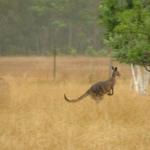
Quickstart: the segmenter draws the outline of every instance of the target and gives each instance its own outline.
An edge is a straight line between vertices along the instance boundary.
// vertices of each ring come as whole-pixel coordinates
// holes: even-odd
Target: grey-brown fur
[[[104,81],[100,81],[91,86],[83,95],[76,99],[68,99],[64,93],[64,96],[65,100],[69,102],[76,102],[83,99],[84,98],[88,96],[91,96],[94,100],[98,102],[100,100],[104,98],[102,97],[106,94],[110,96],[114,94],[114,88],[116,81],[116,76],[120,76],[120,74],[117,68],[118,67],[112,67],[112,75],[108,80]]]

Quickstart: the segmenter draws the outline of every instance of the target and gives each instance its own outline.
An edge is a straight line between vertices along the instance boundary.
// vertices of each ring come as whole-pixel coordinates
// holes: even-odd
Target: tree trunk
[[[132,82],[132,88],[134,88],[136,92],[137,92],[141,95],[146,95],[148,86],[149,84],[150,77],[150,73],[142,70],[142,67],[136,65],[136,66],[132,64],[131,65],[131,70],[133,79]]]
[[[149,72],[144,69],[144,82],[143,80],[145,87],[144,85],[144,89],[147,93],[147,91],[150,81],[150,72]]]
[[[131,70],[133,79],[132,84],[132,88],[134,88],[136,92],[139,92],[137,79],[136,80],[136,75],[135,68],[133,64],[131,64]]]
[[[109,77],[113,76],[112,75],[112,68],[113,64],[112,59],[112,49],[110,49],[109,52]]]

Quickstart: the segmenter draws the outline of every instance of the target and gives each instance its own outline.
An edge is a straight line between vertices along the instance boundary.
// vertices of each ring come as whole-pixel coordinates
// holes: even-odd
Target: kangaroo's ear
[[[112,68],[113,71],[115,69],[113,65]]]
[[[117,71],[117,67],[116,66],[114,70]]]

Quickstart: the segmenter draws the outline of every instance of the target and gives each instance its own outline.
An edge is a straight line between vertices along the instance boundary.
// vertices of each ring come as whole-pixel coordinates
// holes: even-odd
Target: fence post
[[[53,53],[53,78],[55,81],[56,77],[56,54],[57,56],[56,48],[54,48]]]

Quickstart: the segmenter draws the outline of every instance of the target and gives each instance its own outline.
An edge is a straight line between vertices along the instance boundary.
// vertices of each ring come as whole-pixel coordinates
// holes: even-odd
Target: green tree
[[[119,61],[131,64],[132,75],[133,75],[134,86],[137,92],[142,93],[140,94],[145,94],[146,89],[148,86],[149,79],[149,74],[145,73],[146,74],[142,74],[141,67],[140,67],[136,65],[144,66],[147,71],[150,71],[149,69],[150,65],[150,4],[148,0],[140,1],[142,0],[102,0],[100,7],[100,20],[102,24],[106,27],[106,32],[105,41],[113,50],[113,56],[119,60]]]
[[[106,28],[107,29],[106,34],[106,41],[109,46],[113,48],[114,52],[114,56],[120,61],[123,62],[136,64],[143,65],[150,65],[150,57],[148,57],[147,53],[150,53],[150,5],[148,1],[134,0],[111,0],[111,2],[107,0],[102,0],[102,2],[100,6],[100,19],[103,24]]]

